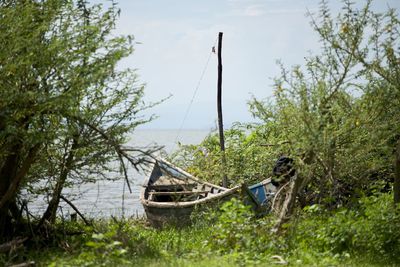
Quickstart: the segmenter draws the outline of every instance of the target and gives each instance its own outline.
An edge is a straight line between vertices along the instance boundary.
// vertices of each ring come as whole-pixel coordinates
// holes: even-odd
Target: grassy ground
[[[283,262],[293,266],[388,266],[392,264],[380,263],[373,263],[368,258],[360,259],[353,258],[349,255],[333,255],[329,253],[318,253],[306,250],[298,251],[291,253],[282,253],[275,255],[271,249],[264,252],[240,249],[226,250],[226,248],[218,249],[209,244],[210,239],[215,238],[207,233],[210,229],[201,229],[194,227],[181,230],[173,229],[156,230],[150,229],[141,222],[134,220],[128,220],[120,224],[102,222],[97,227],[101,233],[96,233],[91,229],[87,229],[85,234],[77,236],[61,237],[52,244],[31,243],[29,247],[19,251],[15,251],[13,256],[4,257],[2,263],[6,265],[30,261],[36,262],[37,266],[146,266],[150,267],[169,266],[173,267],[180,266],[230,266],[281,266]],[[70,228],[81,227],[79,224]],[[122,224],[124,229],[118,229]]]
[[[38,266],[189,266],[279,266],[283,264],[294,266],[400,266],[400,211],[388,201],[391,196],[365,199],[357,210],[340,210],[330,213],[320,210],[315,206],[302,211],[297,216],[281,235],[272,234],[273,217],[258,219],[252,217],[250,211],[238,201],[229,202],[222,208],[222,212],[212,212],[206,215],[198,214],[196,221],[192,226],[178,229],[174,228],[155,229],[148,226],[144,220],[131,219],[94,222],[94,227],[87,227],[78,222],[60,222],[56,227],[51,238],[37,237],[24,246],[7,254],[0,254],[0,265],[8,265],[30,261],[35,261]]]

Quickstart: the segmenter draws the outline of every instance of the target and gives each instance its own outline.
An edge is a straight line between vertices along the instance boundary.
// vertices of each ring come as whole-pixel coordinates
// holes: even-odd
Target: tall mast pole
[[[223,33],[219,31],[218,40],[218,69],[217,92],[217,103],[218,121],[219,135],[220,143],[220,147],[222,155],[221,162],[222,160],[222,183],[223,187],[227,187],[226,163],[225,149],[224,136],[223,124],[222,107],[222,41]]]

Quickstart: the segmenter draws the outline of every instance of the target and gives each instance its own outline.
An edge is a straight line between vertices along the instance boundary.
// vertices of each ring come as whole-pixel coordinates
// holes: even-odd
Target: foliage
[[[235,185],[242,182],[253,183],[270,177],[274,160],[278,155],[276,151],[267,143],[270,139],[270,128],[261,125],[241,124],[237,123],[229,129],[225,131],[225,139],[226,169],[229,185]],[[191,173],[205,180],[218,184],[221,180],[222,167],[218,133],[212,132],[198,145],[181,145],[179,150],[170,156],[172,161],[185,168]]]
[[[274,102],[264,102],[254,99],[251,103],[254,115],[267,123],[273,122],[276,127],[275,134],[286,140],[293,156],[297,159],[297,168],[308,181],[308,202],[323,203],[328,206],[339,206],[350,202],[378,187],[383,190],[382,184],[378,179],[393,177],[392,164],[392,153],[395,137],[400,130],[396,128],[387,129],[386,123],[393,124],[397,119],[399,114],[390,113],[391,107],[396,105],[399,97],[384,100],[385,104],[381,102],[384,90],[392,90],[389,82],[374,74],[371,65],[364,64],[362,58],[373,56],[387,59],[387,55],[376,56],[383,50],[375,51],[375,47],[394,47],[397,43],[382,39],[391,36],[381,33],[379,29],[367,37],[368,31],[376,22],[373,18],[378,19],[380,25],[385,25],[391,29],[399,26],[393,10],[384,15],[379,15],[370,10],[369,2],[363,9],[357,10],[350,1],[345,1],[342,13],[336,19],[332,19],[326,3],[322,2],[318,23],[312,14],[311,16],[315,30],[321,37],[322,51],[320,55],[307,57],[304,69],[297,65],[289,71],[282,67],[282,76],[276,79]],[[380,61],[380,67],[387,69],[391,67]],[[371,40],[366,45],[364,39]]]
[[[399,66],[400,50],[399,42],[400,32],[400,23],[398,11],[389,7],[385,13],[378,13],[371,10],[371,0],[370,0],[362,10],[357,10],[349,0],[345,2],[343,15],[339,15],[336,20],[332,19],[325,5],[322,9],[324,14],[319,22],[313,21],[314,28],[325,42],[332,47],[336,53],[345,54],[352,57],[357,64],[358,75],[367,81],[365,86],[360,86],[364,93],[363,100],[367,113],[366,127],[370,132],[371,140],[376,144],[377,156],[393,156],[397,141],[397,148],[400,153],[400,144],[399,111],[398,107],[400,99]],[[393,187],[395,203],[400,201],[400,154],[397,154],[397,174],[393,176],[394,182]]]
[[[139,112],[148,107],[142,101],[144,86],[140,84],[134,70],[117,68],[117,62],[133,53],[132,36],[114,36],[113,31],[119,12],[114,3],[106,10],[100,5],[90,5],[83,1],[62,1],[58,0],[32,1],[10,0],[0,4],[0,199],[0,226],[2,233],[1,238],[12,235],[21,229],[13,229],[13,222],[21,223],[18,201],[21,192],[34,196],[40,194],[49,199],[49,206],[38,225],[42,225],[44,221],[54,222],[59,201],[64,187],[71,186],[106,178],[119,178],[121,172],[126,176],[127,162],[137,168],[146,162],[146,155],[151,152],[131,148],[129,153],[122,148],[128,134],[132,133],[135,128],[151,119],[142,117]]]
[[[355,257],[367,257],[366,260],[373,262],[398,262],[398,254],[400,247],[398,230],[400,226],[399,223],[399,207],[394,206],[389,199],[393,196],[387,194],[360,199],[360,208],[354,210],[342,209],[334,213],[327,213],[322,210],[316,211],[308,208],[299,223],[293,226],[290,247],[294,257],[299,257],[301,253],[307,252],[334,256],[338,258]]]
[[[334,19],[323,0],[319,16],[311,15],[312,25],[321,38],[321,54],[307,57],[304,67],[295,66],[289,70],[281,65],[283,73],[275,79],[274,98],[268,100],[252,99],[249,104],[253,115],[263,123],[246,125],[236,124],[226,132],[227,173],[231,184],[260,181],[270,176],[274,160],[282,154],[294,158],[297,171],[306,181],[299,198],[304,208],[298,209],[290,222],[285,225],[280,236],[271,231],[275,222],[273,217],[255,218],[248,207],[234,199],[224,204],[220,210],[198,216],[198,222],[191,227],[155,229],[149,228],[142,222],[129,220],[97,223],[94,229],[84,229],[82,235],[54,237],[54,242],[45,246],[40,241],[22,251],[1,255],[0,260],[6,264],[32,258],[43,264],[74,266],[79,265],[164,265],[168,266],[201,264],[237,266],[274,264],[276,254],[293,265],[330,266],[334,265],[355,266],[372,264],[399,265],[400,215],[399,206],[391,203],[391,187],[394,176],[392,164],[394,146],[399,137],[399,40],[400,24],[396,11],[391,9],[382,14],[373,13],[369,0],[364,8],[358,9],[349,1],[344,1],[343,11]],[[32,183],[49,179],[55,188],[43,188],[56,200],[65,184],[87,181],[103,174],[109,160],[121,160],[124,135],[144,121],[135,116],[140,110],[142,86],[133,89],[132,102],[126,103],[130,86],[135,80],[135,74],[115,71],[115,63],[132,51],[129,38],[108,38],[114,23],[115,10],[102,13],[95,7],[89,9],[71,2],[51,0],[38,3],[33,1],[21,6],[17,0],[1,5],[0,42],[12,50],[0,49],[0,119],[0,169],[0,190],[11,183],[2,177],[24,178],[16,183],[29,190]],[[199,177],[217,183],[221,182],[221,158],[217,134],[210,134],[199,146],[184,146],[172,157],[174,161]],[[11,201],[6,216],[13,216]],[[26,14],[21,19],[14,14]],[[40,58],[36,51],[44,51]],[[132,116],[136,119],[132,122],[127,118]],[[119,113],[125,107],[127,112]]]
[[[255,118],[262,121],[262,124],[237,125],[226,131],[226,153],[228,177],[232,184],[243,182],[252,183],[269,177],[275,160],[283,154],[294,159],[297,171],[304,179],[303,189],[300,199],[303,206],[310,204],[320,204],[332,209],[344,206],[358,206],[358,198],[380,191],[390,191],[395,177],[393,167],[394,149],[399,136],[400,100],[398,78],[398,64],[393,64],[400,59],[399,42],[400,23],[395,9],[388,9],[386,13],[379,14],[371,10],[371,0],[362,8],[358,8],[350,1],[344,1],[343,10],[333,18],[326,2],[322,0],[319,14],[309,14],[314,29],[321,38],[321,50],[320,54],[307,56],[303,67],[299,65],[287,68],[280,63],[281,75],[275,79],[274,95],[271,99],[263,100],[254,98],[249,103],[250,109]],[[197,146],[183,146],[173,160],[179,163],[186,162],[186,167],[200,177],[218,183],[221,178],[221,156],[219,151],[217,135],[212,134]]]
[[[267,259],[274,253],[282,254],[286,247],[282,238],[273,234],[272,231],[274,220],[269,217],[260,220],[256,218],[250,206],[246,206],[239,200],[234,198],[222,205],[220,211],[208,213],[208,220],[213,220],[212,226],[210,233],[212,238],[208,239],[205,243],[211,250],[222,255],[228,255],[238,263],[245,265],[256,265]]]
[[[93,229],[71,222],[58,223],[60,236],[50,244],[32,243],[22,250],[0,255],[0,262],[5,265],[33,259],[38,265],[65,266],[157,266],[204,266],[208,263],[220,266],[255,266],[272,265],[277,262],[276,258],[277,254],[291,265],[298,266],[361,266],[382,265],[386,266],[399,264],[398,254],[400,249],[399,236],[399,210],[391,202],[392,194],[383,194],[360,199],[359,209],[344,209],[328,212],[318,205],[308,206],[298,218],[286,225],[286,235],[278,236],[271,231],[275,220],[271,217],[255,219],[249,209],[237,200],[228,201],[220,212],[205,213],[194,225],[184,228],[167,228],[159,229],[149,228],[144,221],[130,219],[118,221],[96,221]],[[78,230],[83,232],[79,235],[67,235]]]
[[[293,265],[329,265],[398,264],[399,232],[399,208],[389,200],[400,191],[392,183],[400,178],[394,171],[395,146],[399,141],[400,97],[399,93],[400,23],[397,11],[389,8],[385,13],[377,13],[372,10],[370,1],[361,9],[350,1],[344,1],[343,10],[333,18],[326,2],[322,0],[319,15],[309,14],[314,29],[321,38],[321,54],[307,56],[304,66],[297,66],[287,69],[281,64],[281,75],[275,79],[273,98],[266,100],[252,99],[249,104],[253,115],[262,122],[261,124],[237,125],[226,131],[226,152],[228,176],[232,183],[260,181],[270,175],[274,159],[283,154],[295,159],[297,173],[305,181],[298,198],[305,210],[298,210],[290,223],[283,226],[284,238],[271,247],[258,246],[259,242],[274,244],[267,237],[271,230],[269,219],[253,221],[243,205],[233,202],[227,203],[222,213],[214,223],[217,234],[207,243],[221,253],[230,253],[244,257],[251,254],[248,248],[258,256],[276,253],[285,256]],[[185,161],[187,168],[198,176],[216,182],[221,180],[221,159],[217,136],[212,134],[198,146],[183,146],[173,159],[179,164]],[[249,233],[262,232],[261,237]],[[392,190],[394,194],[381,194]]]

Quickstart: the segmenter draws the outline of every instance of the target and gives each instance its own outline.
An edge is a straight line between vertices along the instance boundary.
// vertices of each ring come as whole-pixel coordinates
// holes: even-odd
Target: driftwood
[[[12,265],[9,267],[25,267],[34,266],[37,264],[33,261],[28,261],[30,262],[19,263],[19,264]]]
[[[295,205],[297,195],[301,188],[303,184],[303,180],[300,175],[299,177],[296,173],[291,182],[290,180],[289,186],[286,197],[279,212],[278,219],[274,230],[278,232],[281,230],[282,225],[288,221],[293,213],[293,212]]]
[[[28,237],[21,237],[17,238],[8,242],[1,244],[0,245],[0,253],[10,252],[8,251],[13,250],[14,250],[19,247],[27,240],[28,240]]]

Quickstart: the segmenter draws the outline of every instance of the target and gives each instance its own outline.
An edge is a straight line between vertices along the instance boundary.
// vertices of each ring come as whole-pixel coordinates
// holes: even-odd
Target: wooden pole
[[[222,103],[222,41],[223,33],[219,31],[218,40],[218,69],[217,92],[217,101],[218,121],[219,135],[220,143],[220,147],[222,155],[222,185],[223,187],[227,187],[226,163],[225,151],[224,134],[223,126]]]

